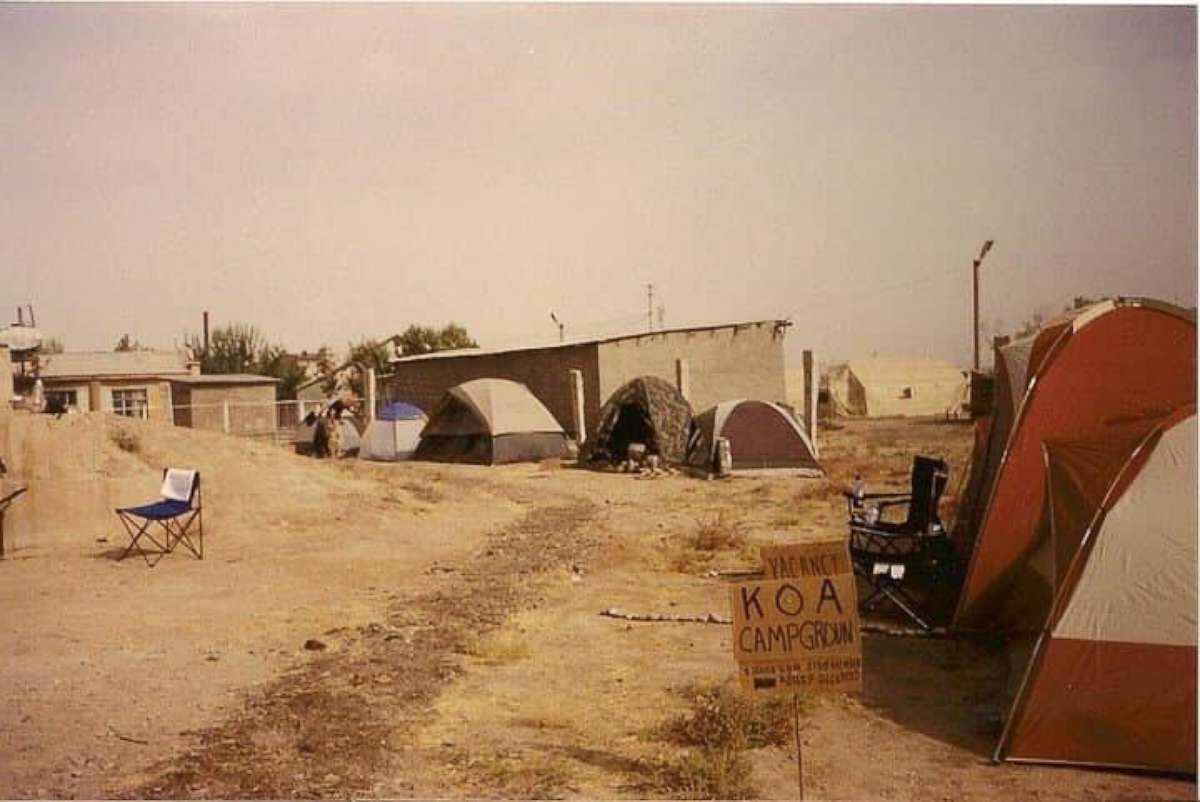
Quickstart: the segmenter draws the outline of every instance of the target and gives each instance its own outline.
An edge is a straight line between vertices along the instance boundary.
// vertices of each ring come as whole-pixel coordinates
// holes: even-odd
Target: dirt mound
[[[113,508],[156,499],[163,467],[184,467],[200,470],[204,505],[213,512],[206,516],[206,528],[232,516],[253,521],[257,503],[265,495],[292,497],[298,514],[319,503],[327,491],[353,479],[321,467],[282,448],[224,434],[118,417],[103,413],[55,416],[14,415],[0,424],[0,453],[8,465],[11,479],[28,484],[29,492],[11,508],[6,525],[9,548],[53,548],[85,545],[118,531]]]

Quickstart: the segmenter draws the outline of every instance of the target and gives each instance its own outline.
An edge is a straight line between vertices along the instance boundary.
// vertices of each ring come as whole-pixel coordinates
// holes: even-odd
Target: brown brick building
[[[278,380],[271,377],[247,374],[214,374],[172,377],[170,383],[175,404],[174,421],[176,425],[241,434],[267,434],[275,431],[277,414],[275,402],[275,388]]]
[[[522,382],[543,402],[571,437],[577,438],[572,407],[572,370],[582,374],[584,428],[592,434],[600,406],[619,387],[636,376],[655,375],[680,386],[697,412],[724,400],[743,398],[784,402],[786,395],[783,342],[789,321],[771,320],[696,328],[676,329],[540,347],[501,350],[469,349],[393,359],[393,374],[380,379],[383,397],[414,403],[428,412],[449,387],[477,378],[502,378]]]

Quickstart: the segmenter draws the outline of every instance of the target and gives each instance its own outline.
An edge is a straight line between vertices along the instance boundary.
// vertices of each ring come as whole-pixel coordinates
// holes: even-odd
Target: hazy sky
[[[983,268],[983,319],[1011,328],[1035,310],[1056,311],[1074,295],[1131,294],[1195,304],[1197,265],[1196,16],[1192,8],[527,5],[36,5],[0,5],[0,323],[31,302],[41,328],[73,349],[109,349],[124,331],[146,344],[170,347],[209,310],[215,324],[245,320],[295,350],[397,332],[411,323],[461,322],[486,346],[555,340],[554,310],[570,337],[645,329],[646,282],[653,282],[668,326],[790,316],[789,357],[810,346],[826,359],[878,354],[929,354],[965,364],[970,360],[971,261],[985,238],[997,241]]]

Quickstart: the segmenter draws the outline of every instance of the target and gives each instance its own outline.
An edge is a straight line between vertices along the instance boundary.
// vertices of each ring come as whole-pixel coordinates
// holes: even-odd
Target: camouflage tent
[[[625,458],[627,446],[631,443],[645,443],[648,453],[660,455],[667,462],[682,463],[685,457],[692,418],[691,404],[670,383],[654,376],[643,376],[631,380],[614,392],[600,409],[598,430],[589,447],[589,461],[607,460],[615,462]]]

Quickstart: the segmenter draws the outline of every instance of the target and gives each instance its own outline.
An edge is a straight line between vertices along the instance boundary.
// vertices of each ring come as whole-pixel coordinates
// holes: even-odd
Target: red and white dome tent
[[[996,753],[997,760],[1056,762],[1194,773],[1196,768],[1197,576],[1197,430],[1194,406],[1164,419],[1129,452],[1108,484],[1096,481],[1097,443],[1089,441],[1047,443],[1047,488],[1051,509],[1055,599],[1013,704]]]
[[[1019,684],[997,753],[997,758],[1188,771],[1195,771],[1196,638],[1196,477],[1195,458],[1196,332],[1194,315],[1172,305],[1136,299],[1117,299],[1089,306],[1044,326],[1030,346],[1024,387],[1015,389],[1012,423],[993,432],[1003,438],[1003,452],[994,471],[984,470],[978,498],[986,503],[982,513],[959,512],[980,523],[966,541],[972,543],[970,562],[955,617],[956,626],[1004,631]]]

